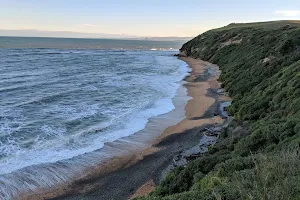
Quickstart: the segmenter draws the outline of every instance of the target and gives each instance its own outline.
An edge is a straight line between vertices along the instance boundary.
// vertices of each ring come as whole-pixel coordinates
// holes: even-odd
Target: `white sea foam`
[[[13,140],[9,142],[9,145],[4,147],[8,148],[7,151],[18,151],[17,155],[11,158],[7,159],[5,163],[0,163],[0,174],[6,174],[25,167],[45,163],[54,163],[61,160],[73,158],[73,157],[97,150],[103,147],[105,142],[112,142],[120,138],[128,136],[143,129],[148,121],[149,118],[166,113],[174,109],[174,106],[171,99],[161,99],[156,102],[154,106],[145,110],[140,111],[126,120],[124,129],[97,135],[93,135],[88,137],[82,133],[74,136],[69,137],[65,135],[67,129],[60,127],[56,127],[48,125],[44,125],[41,127],[41,131],[51,138],[38,138],[35,146],[30,150],[23,151],[18,145],[18,142]],[[92,132],[92,130],[88,130],[88,132]],[[7,166],[11,166],[8,169]]]
[[[41,187],[43,188],[59,184],[72,178],[81,173],[88,167],[94,166],[109,157],[100,150],[105,144],[133,134],[143,129],[151,117],[157,116],[171,111],[174,107],[172,100],[176,93],[181,81],[186,74],[188,69],[181,61],[176,61],[172,56],[155,56],[156,62],[163,69],[164,65],[177,67],[178,69],[170,73],[158,77],[154,76],[156,72],[152,71],[142,77],[136,75],[131,82],[120,82],[125,78],[130,78],[130,76],[116,77],[107,80],[101,84],[106,87],[121,89],[115,92],[121,92],[123,88],[132,87],[132,92],[139,92],[136,87],[146,88],[148,92],[154,91],[154,93],[142,96],[136,95],[135,98],[129,98],[128,102],[119,103],[118,108],[106,107],[97,103],[92,103],[88,101],[82,103],[71,105],[66,103],[62,104],[41,105],[41,113],[33,112],[38,117],[45,117],[45,123],[40,125],[38,131],[41,133],[30,139],[32,144],[29,148],[25,148],[19,145],[24,143],[24,139],[8,138],[4,145],[0,140],[0,153],[5,153],[6,157],[0,161],[0,197],[8,199],[22,191],[28,192]],[[72,122],[77,120],[84,121],[84,119],[96,119],[99,114],[109,117],[109,121],[100,121],[90,124],[83,129],[74,130],[72,133],[68,132],[66,125],[54,123],[50,116],[55,116],[54,121]],[[4,124],[0,124],[0,137],[3,133],[10,134],[17,130],[12,130],[12,123],[27,121],[19,115],[17,118],[11,118]],[[106,92],[93,85],[88,85],[83,88],[91,95],[103,92]],[[153,63],[150,57],[144,57],[143,60],[150,68]],[[120,149],[114,153],[119,154],[124,150]],[[0,111],[6,115],[8,111]],[[159,68],[153,68],[153,70],[159,70]],[[22,127],[21,123],[17,127]]]
[[[99,110],[99,108],[97,104],[89,105],[82,103],[82,104],[71,106],[73,105],[54,105],[49,108],[45,109],[44,108],[44,113],[47,114],[54,114],[58,117],[62,119],[67,119],[67,121],[72,121],[83,118],[93,116],[97,114]]]

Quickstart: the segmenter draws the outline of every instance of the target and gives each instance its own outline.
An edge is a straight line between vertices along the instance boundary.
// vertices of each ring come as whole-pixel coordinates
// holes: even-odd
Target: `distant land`
[[[70,31],[54,31],[32,30],[1,30],[0,28],[0,36],[24,37],[45,37],[66,38],[93,38],[114,39],[125,39],[144,40],[148,40],[169,41],[179,41],[177,40],[187,41],[193,38],[194,37],[177,37],[173,36],[167,37],[144,37],[132,35],[122,34],[117,34],[95,33],[74,32]]]

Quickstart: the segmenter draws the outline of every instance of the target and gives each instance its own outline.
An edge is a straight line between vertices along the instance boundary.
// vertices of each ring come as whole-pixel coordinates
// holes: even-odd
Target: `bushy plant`
[[[210,148],[208,153],[192,161],[185,167],[175,168],[147,199],[182,199],[186,200],[191,199],[256,199],[263,200],[300,199],[300,161],[299,157],[300,145],[300,23],[292,22],[293,26],[287,25],[282,21],[276,22],[244,24],[233,24],[223,28],[209,31],[200,35],[183,45],[180,51],[185,51],[188,56],[210,61],[219,65],[222,73],[219,78],[223,86],[234,100],[228,110],[236,118],[229,127],[223,130],[220,139],[217,144]],[[240,43],[229,43],[234,40],[240,40]]]

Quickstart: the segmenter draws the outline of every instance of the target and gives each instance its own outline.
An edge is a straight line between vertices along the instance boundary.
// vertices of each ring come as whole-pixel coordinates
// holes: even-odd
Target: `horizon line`
[[[135,37],[129,38],[123,37],[125,38],[119,37],[75,37],[69,36],[71,37],[57,36],[23,36],[5,35],[1,35],[0,33],[0,37],[6,37],[25,38],[45,38],[64,39],[98,39],[117,40],[141,40],[160,41],[179,41],[192,39],[193,37],[155,37]],[[164,39],[169,39],[167,40],[162,40]]]
[[[125,34],[104,33],[99,32],[99,33],[80,32],[72,31],[54,31],[48,30],[28,29],[0,29],[0,37],[1,36],[23,37],[51,37],[58,38],[56,37],[67,38],[113,38],[111,39],[120,38],[132,39],[136,38],[138,39],[143,38],[147,39],[148,38],[192,38],[196,36],[144,36]],[[45,36],[35,35],[37,34],[77,34],[80,36],[49,36]],[[1,33],[1,32],[3,32],[5,33]],[[8,32],[13,32],[11,33]],[[79,35],[81,34],[82,36]]]

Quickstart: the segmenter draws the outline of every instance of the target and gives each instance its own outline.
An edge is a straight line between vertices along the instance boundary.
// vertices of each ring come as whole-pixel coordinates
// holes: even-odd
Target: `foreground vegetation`
[[[276,22],[245,24],[232,24],[226,27],[209,31],[195,38],[183,45],[181,51],[187,55],[205,60],[218,64],[222,71],[220,78],[224,87],[233,99],[233,103],[228,109],[235,119],[228,128],[222,131],[221,138],[215,146],[206,154],[190,162],[187,166],[174,169],[148,197],[140,199],[154,200],[221,199],[300,199],[300,155],[298,155],[300,144],[300,23],[296,21],[282,21]]]

